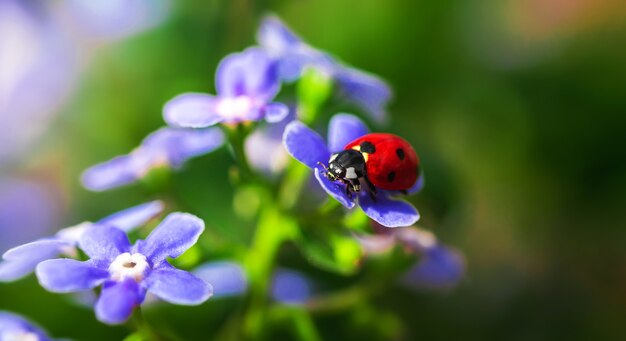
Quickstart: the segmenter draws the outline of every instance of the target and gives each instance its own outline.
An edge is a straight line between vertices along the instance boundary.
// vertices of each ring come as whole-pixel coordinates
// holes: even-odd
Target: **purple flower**
[[[407,228],[398,230],[395,235],[396,239],[412,252],[421,255],[420,261],[407,272],[402,280],[404,284],[413,288],[440,289],[450,288],[456,285],[463,277],[465,273],[465,262],[463,256],[458,251],[441,244],[431,232],[422,229],[414,228]]]
[[[170,128],[161,128],[146,137],[140,146],[127,155],[119,156],[100,164],[93,166],[85,171],[82,176],[82,182],[85,187],[94,191],[102,191],[132,183],[147,174],[149,170],[162,166],[167,166],[179,169],[187,159],[208,153],[221,146],[224,141],[224,136],[220,129],[216,128],[203,129],[199,130]]]
[[[239,263],[229,261],[217,261],[203,264],[193,271],[194,275],[211,284],[213,288],[213,297],[224,297],[242,295],[247,291],[248,285],[247,278],[244,270]]]
[[[413,227],[391,229],[380,229],[378,235],[356,236],[366,254],[373,255],[387,252],[400,243],[410,253],[420,256],[420,260],[403,275],[402,283],[412,288],[423,289],[444,289],[453,287],[463,278],[465,271],[465,262],[463,256],[457,251],[439,243],[434,234],[429,231]]]
[[[245,151],[249,162],[252,167],[271,178],[282,172],[288,163],[289,157],[282,143],[282,137],[287,124],[294,120],[295,114],[295,110],[291,110],[286,118],[279,122],[259,127],[252,132],[245,140]]]
[[[159,201],[153,201],[124,210],[104,218],[95,223],[85,222],[75,226],[62,229],[54,236],[38,240],[12,248],[3,254],[3,260],[0,264],[0,281],[13,281],[21,278],[32,272],[39,263],[45,260],[55,258],[62,254],[76,256],[76,247],[81,236],[88,230],[97,229],[107,226],[113,227],[125,231],[129,231],[144,224],[151,219],[160,214],[163,209],[163,204]]]
[[[46,11],[46,3],[38,1],[2,0],[0,4],[0,41],[2,45],[0,49],[0,119],[0,163],[4,165],[6,160],[23,158],[29,153],[24,153],[46,130],[50,122],[72,90],[78,74],[75,52],[61,31],[51,14]]]
[[[73,27],[76,34],[83,35],[85,39],[92,40],[96,38],[111,40],[122,38],[151,28],[161,23],[166,17],[169,11],[170,4],[168,0],[92,0],[88,1],[76,0],[68,0],[60,3],[61,9],[67,13],[66,18]]]
[[[293,270],[283,269],[278,269],[274,275],[271,288],[271,297],[275,300],[285,304],[296,305],[300,305],[306,303],[313,295],[313,285],[309,279],[299,272]]]
[[[188,93],[180,95],[169,101],[164,108],[164,119],[171,126],[194,128],[201,128],[210,126],[220,123],[238,123],[248,121],[258,121],[264,119],[269,122],[279,122],[288,115],[288,109],[284,104],[271,102],[280,89],[280,84],[277,71],[277,64],[262,50],[258,48],[250,48],[240,53],[234,53],[224,58],[219,65],[216,74],[216,86],[217,96],[199,93]]]
[[[38,327],[22,317],[16,314],[4,311],[0,311],[0,340],[5,341],[17,341],[21,340],[28,341],[52,341],[52,339],[47,336],[45,332]]]
[[[106,225],[85,231],[79,241],[79,247],[91,258],[84,262],[72,259],[56,259],[44,261],[37,266],[36,273],[40,283],[47,290],[58,293],[68,293],[88,290],[102,285],[102,290],[95,307],[96,316],[100,321],[110,324],[117,324],[126,321],[132,313],[134,308],[143,302],[148,292],[167,302],[185,305],[197,305],[207,300],[212,294],[212,286],[190,273],[175,268],[168,263],[167,257],[176,258],[196,243],[204,228],[204,222],[195,216],[184,213],[172,213],[145,239],[132,245],[123,231]]]
[[[383,122],[386,118],[386,112],[385,108],[391,97],[392,93],[390,87],[381,79],[373,75],[354,68],[349,67],[337,61],[330,55],[314,48],[305,43],[296,35],[279,19],[274,16],[268,16],[262,22],[258,32],[257,39],[260,45],[279,61],[279,69],[281,77],[287,81],[292,81],[300,77],[307,67],[311,67],[332,77],[336,82],[339,88],[347,99],[353,102],[371,115],[376,121]]]
[[[62,203],[60,193],[46,184],[28,179],[21,179],[9,177],[0,177],[0,252],[4,252],[11,247],[40,237],[49,233],[52,227],[56,225],[59,220]]]
[[[296,159],[314,170],[317,180],[325,191],[347,208],[352,209],[357,203],[370,218],[387,227],[409,226],[415,223],[419,218],[419,213],[411,204],[405,201],[394,199],[398,192],[379,190],[374,200],[364,191],[359,192],[354,198],[347,197],[345,185],[327,179],[323,174],[323,169],[317,162],[327,163],[331,153],[343,150],[345,145],[357,138],[366,134],[368,130],[364,123],[354,116],[347,114],[338,114],[332,118],[329,125],[328,140],[328,147],[319,134],[297,121],[290,123],[285,130],[283,142],[288,152]],[[406,192],[412,193],[418,191],[422,185],[422,180],[418,180],[416,184]]]

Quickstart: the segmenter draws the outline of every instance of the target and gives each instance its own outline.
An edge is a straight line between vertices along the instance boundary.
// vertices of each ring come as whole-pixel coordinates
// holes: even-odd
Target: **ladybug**
[[[407,141],[396,135],[384,133],[371,133],[358,138],[346,145],[343,151],[331,155],[328,162],[328,167],[320,163],[326,171],[325,176],[332,181],[340,181],[346,185],[346,191],[349,197],[352,198],[352,192],[358,192],[362,189],[361,180],[366,184],[370,197],[375,201],[376,189],[392,190],[405,192],[416,183],[419,172],[419,159],[413,148]]]

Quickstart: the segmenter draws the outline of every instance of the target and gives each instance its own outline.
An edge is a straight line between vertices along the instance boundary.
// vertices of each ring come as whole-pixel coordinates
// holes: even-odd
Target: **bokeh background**
[[[235,215],[228,174],[232,161],[227,148],[193,160],[158,188],[142,183],[103,193],[92,193],[80,187],[79,176],[85,168],[131,150],[148,134],[164,124],[160,112],[164,102],[187,90],[214,93],[213,73],[221,57],[253,44],[258,21],[268,11],[278,15],[310,44],[330,52],[351,65],[381,75],[395,90],[389,126],[371,126],[406,137],[420,154],[426,178],[426,190],[412,199],[422,214],[421,226],[432,230],[445,243],[461,250],[466,256],[467,276],[455,289],[437,292],[392,287],[375,301],[379,310],[322,315],[314,319],[324,339],[383,339],[364,324],[366,314],[380,314],[380,328],[399,328],[401,339],[615,340],[626,338],[626,195],[626,4],[610,0],[510,0],[376,1],[372,0],[226,1],[111,1],[123,5],[75,6],[79,1],[3,1],[0,10],[0,251],[85,220],[95,220],[118,210],[155,198],[164,198],[171,209],[184,209],[205,219],[208,231],[202,242],[220,258],[222,241],[246,243],[254,224]],[[66,296],[46,293],[31,276],[21,282],[0,284],[0,309],[22,313],[46,328],[51,335],[82,340],[117,340],[129,334],[125,326],[107,327],[96,321],[92,312],[70,303]],[[199,307],[158,306],[145,312],[152,324],[166,324],[189,340],[213,338],[238,304],[236,298],[211,301]],[[310,271],[310,277],[331,276],[321,271]],[[276,336],[289,336],[278,328]]]

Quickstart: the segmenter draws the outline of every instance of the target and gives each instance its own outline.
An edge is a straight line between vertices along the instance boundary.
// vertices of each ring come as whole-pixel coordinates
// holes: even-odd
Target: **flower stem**
[[[246,155],[245,150],[245,140],[250,131],[250,127],[247,124],[241,123],[240,124],[225,126],[229,141],[232,153],[238,165],[239,175],[238,173],[239,179],[245,182],[251,180],[253,177],[253,172]]]
[[[137,307],[133,313],[132,319],[136,329],[142,337],[142,339],[152,341],[161,341],[162,339],[149,325],[146,321],[143,315],[141,307]]]

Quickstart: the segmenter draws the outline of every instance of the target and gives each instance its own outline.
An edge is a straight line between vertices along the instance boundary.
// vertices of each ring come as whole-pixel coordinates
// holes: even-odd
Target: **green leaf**
[[[314,265],[325,270],[345,275],[349,275],[354,273],[358,270],[362,256],[362,251],[360,246],[354,238],[334,231],[326,230],[315,230],[311,229],[302,231],[301,237],[296,241],[298,246],[305,257]]]

